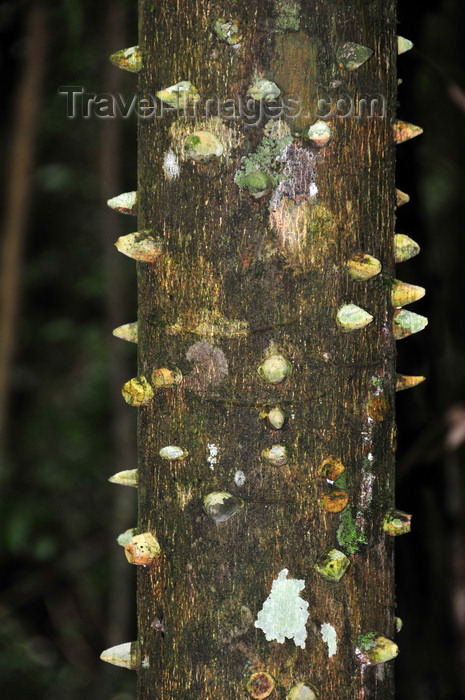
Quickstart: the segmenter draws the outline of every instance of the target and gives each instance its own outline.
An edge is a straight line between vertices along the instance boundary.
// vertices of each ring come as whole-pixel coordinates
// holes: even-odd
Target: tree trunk
[[[141,564],[138,580],[138,642],[132,645],[132,666],[138,667],[138,699],[236,700],[240,698],[393,698],[393,668],[387,661],[395,656],[392,533],[408,530],[408,517],[392,511],[394,504],[394,444],[395,340],[418,328],[418,317],[392,321],[407,297],[394,279],[395,140],[393,134],[397,51],[395,1],[237,0],[229,17],[217,2],[140,1],[139,43],[142,55],[139,89],[150,109],[154,91],[160,92],[155,115],[149,109],[139,123],[139,175],[137,205],[141,238],[154,237],[152,262],[139,262],[139,377],[126,386],[126,399],[139,406],[139,534],[125,546],[129,560]],[[136,241],[126,239],[132,256],[142,259]],[[370,113],[372,95],[378,94],[378,108]]]
[[[0,278],[0,464],[6,459],[8,447],[8,419],[13,367],[22,285],[23,252],[27,233],[28,218],[32,188],[36,143],[40,120],[40,108],[46,60],[47,37],[46,10],[42,3],[32,4],[28,12],[25,39],[27,49],[20,79],[14,99],[14,113],[12,117],[11,140],[5,168],[5,185]]]

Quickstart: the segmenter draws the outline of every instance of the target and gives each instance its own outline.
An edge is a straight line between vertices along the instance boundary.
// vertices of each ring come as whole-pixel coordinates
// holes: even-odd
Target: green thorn
[[[394,510],[389,510],[386,514],[383,520],[383,530],[388,534],[394,536],[410,533],[411,529],[411,520],[412,516],[402,511]]]
[[[300,682],[292,688],[286,696],[286,700],[317,700],[317,696],[313,690],[307,685],[302,682]]]
[[[265,409],[260,412],[260,418],[266,421],[270,427],[276,430],[280,430],[283,426],[286,418],[286,414],[285,413],[280,406],[276,406],[270,409]]]
[[[346,42],[339,47],[336,54],[336,58],[339,65],[341,67],[351,71],[356,70],[372,56],[374,52],[371,48],[352,42]]]
[[[184,109],[189,105],[193,104],[201,98],[196,88],[188,81],[182,81],[156,93],[156,96],[163,102],[172,107],[176,107],[180,109]]]
[[[244,501],[241,499],[227,492],[212,492],[205,497],[203,506],[205,513],[209,516],[216,522],[225,522],[244,506]]]
[[[170,461],[181,461],[185,459],[188,455],[188,451],[181,448],[173,445],[169,445],[164,447],[160,449],[159,454],[161,458]]]
[[[270,464],[277,467],[284,466],[289,460],[288,452],[287,448],[283,445],[276,444],[270,448],[264,449],[262,453],[263,458]]]
[[[366,253],[361,252],[357,252],[347,261],[347,268],[350,276],[357,281],[365,281],[378,274],[381,270],[381,262],[374,257]]]
[[[406,261],[417,255],[420,251],[420,246],[410,237],[404,234],[394,234],[394,258],[396,263],[398,263]]]
[[[308,136],[315,146],[321,148],[327,145],[331,139],[333,134],[331,129],[325,121],[321,120],[317,120],[314,124],[310,126],[308,132]]]
[[[246,95],[257,101],[263,100],[265,102],[277,99],[280,95],[281,91],[275,83],[263,78],[257,78],[249,88]]]
[[[140,652],[140,647],[138,642],[129,642],[114,646],[102,652],[100,659],[105,662],[117,666],[123,667],[132,670],[136,670],[141,667]]]
[[[357,641],[357,646],[355,653],[358,659],[365,665],[377,665],[391,660],[397,656],[399,652],[398,646],[391,640],[373,632],[369,632],[358,636]]]
[[[128,234],[117,239],[115,245],[119,252],[131,258],[141,262],[152,263],[156,261],[162,253],[163,249],[163,242],[155,239],[150,235],[151,231],[144,230],[142,231]]]
[[[132,322],[120,326],[114,329],[112,333],[116,337],[127,341],[132,342],[137,344],[138,340],[138,322]]]
[[[130,528],[125,531],[118,536],[116,540],[119,546],[126,547],[126,545],[130,543],[133,537],[136,536],[138,531],[137,528]]]
[[[414,45],[413,42],[399,35],[397,37],[398,52],[397,50],[398,55],[402,54],[412,49]]]
[[[134,406],[145,406],[150,403],[154,396],[154,393],[152,388],[144,376],[139,376],[129,380],[123,385],[122,392],[123,397],[128,404]]]
[[[245,173],[240,171],[236,174],[235,183],[242,189],[246,189],[254,199],[259,199],[271,192],[275,185],[275,181],[270,174],[255,169]]]
[[[220,140],[211,132],[198,130],[193,132],[187,136],[184,142],[184,149],[187,155],[194,161],[204,163],[221,156],[224,151],[224,147]]]
[[[107,201],[107,205],[112,209],[120,213],[128,215],[137,215],[137,191],[131,191],[123,193],[112,198]]]
[[[343,332],[350,332],[356,330],[362,329],[373,321],[373,316],[363,309],[354,304],[348,304],[342,306],[339,310],[336,318],[337,324]]]
[[[290,362],[280,354],[271,354],[260,366],[257,371],[260,377],[269,383],[274,384],[281,383],[291,374],[292,366]]]
[[[428,319],[423,316],[404,309],[394,311],[393,324],[394,339],[399,340],[405,338],[412,334],[422,331],[428,325]]]
[[[134,487],[138,486],[138,469],[129,470],[121,471],[109,477],[108,481],[116,484]]]
[[[242,39],[242,35],[240,29],[238,21],[233,19],[217,18],[212,25],[213,30],[221,40],[232,46],[238,46],[238,45]]]
[[[133,73],[139,72],[143,68],[142,58],[142,54],[139,46],[133,46],[118,51],[114,53],[109,57],[111,62],[120,68]]]
[[[314,565],[314,569],[324,578],[328,581],[337,582],[344,576],[350,564],[349,558],[342,552],[336,549],[332,549],[320,557]]]

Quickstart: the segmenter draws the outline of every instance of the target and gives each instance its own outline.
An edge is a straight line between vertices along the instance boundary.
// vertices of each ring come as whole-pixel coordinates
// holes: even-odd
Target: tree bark
[[[251,84],[260,94],[277,86],[284,100],[297,99],[303,112],[295,119],[262,120],[255,126],[246,118],[207,120],[203,106],[195,120],[174,111],[143,119],[139,123],[138,228],[161,240],[162,253],[154,263],[139,263],[139,374],[151,382],[154,369],[180,370],[184,379],[177,385],[167,371],[165,388],[155,387],[155,398],[139,409],[139,533],[152,532],[161,550],[138,574],[138,622],[141,665],[138,675],[138,699],[232,700],[264,697],[369,699],[393,698],[393,662],[377,664],[366,651],[377,634],[392,639],[394,633],[393,542],[383,529],[383,516],[394,504],[394,439],[395,343],[390,289],[394,276],[394,138],[392,134],[396,88],[396,18],[394,1],[238,0],[226,19],[238,20],[237,45],[229,42],[221,3],[207,1],[140,0],[141,94],[150,94],[189,80],[202,98],[244,99]],[[380,260],[382,272],[365,281],[351,278],[346,262],[361,251]],[[296,614],[294,637],[284,621],[259,615],[275,581],[273,602]],[[333,114],[324,118],[332,138],[323,148],[308,138],[308,129],[323,115],[321,98],[332,103]],[[352,303],[374,317],[365,327],[348,332],[337,312]],[[384,114],[359,116],[358,101],[367,91],[384,96]],[[374,54],[354,70],[344,58],[343,46],[348,42],[372,49]],[[170,445],[182,449],[181,459],[163,459],[159,451]],[[340,552],[331,572],[323,559],[331,550]],[[209,161],[200,150],[212,133],[220,143],[210,140]],[[305,585],[298,595],[283,574]],[[335,485],[330,468],[345,466]],[[356,111],[344,117],[351,97]],[[348,569],[338,581],[334,566]]]

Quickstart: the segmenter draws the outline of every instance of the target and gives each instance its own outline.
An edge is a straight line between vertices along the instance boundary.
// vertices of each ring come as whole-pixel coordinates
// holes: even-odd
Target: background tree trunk
[[[23,251],[27,233],[28,217],[32,186],[36,141],[40,119],[40,108],[46,59],[47,33],[45,8],[40,3],[32,5],[28,12],[26,31],[27,48],[21,78],[16,92],[14,114],[12,118],[12,128],[11,143],[7,159],[7,170],[2,233],[0,302],[0,460],[3,464],[6,454],[9,399],[12,380],[12,363],[14,355],[21,292]]]
[[[189,80],[202,96],[236,100],[261,76],[277,84],[285,96],[300,100],[302,115],[288,122],[293,137],[286,140],[286,127],[247,124],[245,119],[194,120],[175,113],[139,121],[139,227],[163,241],[163,253],[154,264],[139,263],[139,374],[149,379],[156,368],[180,368],[182,383],[162,390],[139,413],[139,533],[153,532],[162,553],[138,576],[138,623],[142,666],[138,678],[139,700],[158,698],[227,699],[267,697],[266,683],[274,687],[269,697],[312,697],[297,694],[300,682],[315,689],[319,697],[393,698],[392,664],[366,665],[355,654],[362,633],[393,637],[394,615],[392,543],[382,528],[383,515],[393,506],[395,353],[390,292],[394,271],[394,142],[392,131],[396,84],[395,2],[308,2],[241,0],[233,5],[242,36],[238,47],[228,44],[211,25],[225,13],[221,5],[203,0],[175,5],[169,0],[140,0],[141,93],[150,93]],[[308,604],[305,649],[296,638],[270,642],[254,623],[282,569],[306,584],[300,595]],[[329,95],[360,97],[368,91],[385,97],[385,117],[343,117],[344,105],[328,121],[333,136],[328,146],[318,149],[307,138],[308,129],[317,119],[321,87]],[[337,486],[349,495],[349,505],[339,514],[326,510],[321,501],[336,489],[320,473],[322,462],[329,457],[341,460],[346,469]],[[215,134],[224,153],[208,162],[197,162],[186,154],[185,139],[198,129]],[[245,155],[266,174],[269,193],[256,199],[234,181]],[[367,281],[355,281],[347,274],[346,261],[360,250],[380,260],[383,272]],[[338,582],[325,579],[314,567],[333,548],[344,553],[351,565]],[[344,332],[335,321],[339,308],[354,303],[374,316],[364,329]],[[338,65],[339,48],[348,41],[373,49],[373,56],[354,71]],[[281,383],[270,382],[256,371],[271,357],[284,356],[293,370]],[[218,522],[205,511],[205,497],[218,491],[231,494]],[[282,428],[271,427],[259,414],[279,406],[287,416]],[[163,459],[159,450],[174,445],[189,453],[183,460]],[[266,453],[275,444],[286,449]]]

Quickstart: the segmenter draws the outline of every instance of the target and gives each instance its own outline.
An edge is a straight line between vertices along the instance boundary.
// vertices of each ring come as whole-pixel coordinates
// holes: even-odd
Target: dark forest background
[[[136,490],[110,485],[106,479],[116,471],[135,468],[135,413],[121,400],[120,385],[136,371],[136,347],[112,337],[112,328],[136,319],[136,276],[134,263],[118,254],[113,245],[117,237],[134,229],[134,221],[106,209],[105,199],[136,187],[136,119],[66,119],[66,99],[57,93],[60,85],[82,85],[88,92],[135,92],[135,78],[108,63],[108,54],[137,42],[137,10],[135,1],[52,0],[35,3],[18,0],[0,2],[0,68],[2,79],[0,122],[1,183],[0,428],[1,467],[0,552],[0,687],[5,700],[133,700],[135,675],[98,661],[102,649],[135,638],[135,574],[114,539],[136,521]],[[405,623],[396,640],[401,650],[397,663],[397,700],[458,700],[465,697],[465,54],[465,3],[461,0],[425,0],[421,4],[399,0],[399,33],[413,40],[416,48],[399,58],[399,117],[424,127],[424,135],[399,147],[397,186],[411,195],[410,203],[398,210],[398,232],[408,234],[421,244],[422,253],[398,269],[401,279],[427,287],[427,295],[413,310],[429,317],[429,329],[398,344],[400,373],[427,376],[429,380],[414,390],[398,394],[398,450],[397,507],[414,514],[411,535],[396,540],[398,614]]]

